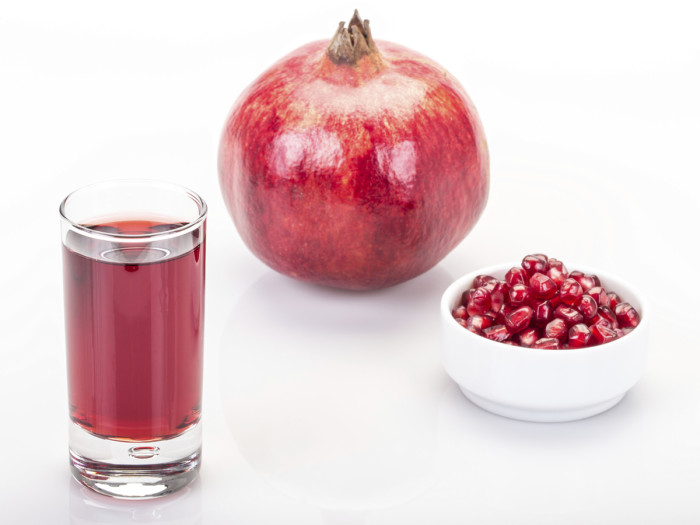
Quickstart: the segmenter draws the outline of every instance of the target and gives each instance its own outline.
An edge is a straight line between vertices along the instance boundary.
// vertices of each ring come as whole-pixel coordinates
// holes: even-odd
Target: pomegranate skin
[[[333,63],[326,53],[328,41],[306,44],[276,63],[243,92],[230,113],[222,135],[219,152],[219,178],[224,200],[240,235],[251,251],[271,268],[299,280],[341,288],[363,290],[387,287],[410,279],[432,268],[470,232],[486,205],[489,182],[489,158],[484,133],[475,109],[461,85],[440,66],[411,50],[389,42],[376,41],[377,55],[364,56],[354,65]]]

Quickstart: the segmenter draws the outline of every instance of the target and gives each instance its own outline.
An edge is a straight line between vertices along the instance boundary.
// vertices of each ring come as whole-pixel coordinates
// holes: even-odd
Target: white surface
[[[452,3],[349,2],[85,2],[3,2],[0,18],[0,165],[3,184],[4,253],[0,275],[0,394],[2,400],[0,503],[2,523],[101,523],[422,524],[697,523],[700,518],[700,356],[697,332],[697,279],[699,208],[700,43],[694,2],[553,1]],[[216,146],[226,114],[240,91],[278,57],[307,41],[329,37],[355,6],[371,21],[375,37],[405,44],[437,60],[462,81],[481,113],[493,159],[490,203],[473,233],[435,269],[406,284],[370,294],[347,293],[302,285],[271,272],[243,247],[225,211],[216,178]],[[144,176],[185,184],[200,192],[210,205],[205,386],[204,462],[200,480],[183,494],[152,503],[113,502],[87,493],[70,480],[67,456],[67,428],[58,203],[71,190],[93,181]],[[648,367],[642,379],[616,408],[593,418],[567,424],[539,424],[514,421],[487,413],[468,402],[440,367],[438,302],[442,291],[453,279],[477,267],[518,258],[534,251],[603,268],[642,287],[655,312]]]
[[[440,304],[442,357],[445,370],[459,385],[463,393],[477,405],[497,414],[525,421],[550,422],[572,421],[596,415],[614,406],[641,378],[646,364],[650,327],[653,323],[653,314],[642,293],[633,285],[600,269],[569,263],[567,268],[598,276],[603,287],[610,292],[616,292],[624,301],[634,305],[641,317],[639,325],[627,335],[604,345],[573,350],[559,351],[514,347],[490,340],[466,330],[453,319],[452,312],[461,302],[463,293],[471,287],[476,276],[481,274],[503,279],[506,273],[514,264],[502,264],[477,269],[455,280],[444,292]]]

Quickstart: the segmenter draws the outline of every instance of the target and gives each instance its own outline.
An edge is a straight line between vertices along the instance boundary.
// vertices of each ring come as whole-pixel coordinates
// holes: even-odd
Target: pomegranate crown
[[[379,54],[373,40],[369,26],[369,20],[362,20],[356,8],[347,28],[342,20],[326,52],[331,61],[336,64],[341,64],[356,65],[361,58],[368,55],[379,58]]]

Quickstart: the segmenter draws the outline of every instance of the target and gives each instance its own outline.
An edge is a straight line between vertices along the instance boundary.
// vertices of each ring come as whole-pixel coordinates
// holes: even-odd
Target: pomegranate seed
[[[522,261],[521,265],[526,272],[529,277],[536,273],[542,273],[546,272],[546,268],[547,264],[546,256],[539,254],[532,254],[524,257]]]
[[[620,327],[623,328],[633,328],[639,325],[640,317],[638,313],[628,302],[622,302],[617,305],[614,311]]]
[[[527,328],[516,335],[517,340],[521,346],[528,347],[532,346],[540,337],[538,331],[534,328]]]
[[[508,292],[509,303],[513,305],[520,305],[526,303],[530,298],[530,291],[528,287],[524,284],[516,284],[511,286]]]
[[[527,280],[527,273],[523,268],[513,267],[507,272],[505,276],[505,281],[510,288],[516,284],[526,284]]]
[[[474,293],[475,289],[471,288],[463,292],[461,299],[461,305],[462,305],[466,307],[468,304],[470,296]]]
[[[534,324],[542,326],[546,324],[553,319],[553,315],[554,309],[549,301],[544,301],[531,303],[531,307],[533,308],[533,320]]]
[[[573,278],[569,277],[563,281],[559,288],[559,296],[562,302],[568,305],[572,306],[576,305],[583,295],[584,291],[582,285]]]
[[[533,310],[527,306],[523,306],[508,313],[505,317],[505,325],[511,333],[517,333],[527,328],[533,316]]]
[[[554,317],[559,318],[565,321],[568,327],[582,322],[583,322],[584,318],[580,312],[574,308],[562,304],[557,307],[554,312]]]
[[[597,276],[593,275],[587,275],[582,272],[578,271],[574,271],[569,274],[569,277],[574,279],[583,287],[583,291],[586,292],[591,288],[595,286],[599,286],[600,282]]]
[[[615,312],[606,306],[600,306],[598,309],[598,314],[602,317],[608,321],[613,328],[618,328],[619,324]]]
[[[498,318],[499,314],[490,310],[483,314],[484,316],[489,318],[495,321]],[[499,323],[494,323],[497,324]]]
[[[474,279],[472,287],[476,289],[487,285],[488,284],[493,281],[498,281],[495,277],[487,275],[477,275]]]
[[[598,325],[598,324],[606,326],[610,328],[612,328],[612,323],[607,319],[603,317],[600,313],[596,313],[596,314],[589,322],[589,327],[594,325]]]
[[[560,349],[561,347],[558,339],[554,338],[540,338],[530,347],[540,349],[552,349],[550,350]]]
[[[545,338],[555,338],[561,341],[565,340],[568,334],[568,328],[564,320],[559,318],[555,318],[546,325],[544,332]]]
[[[453,310],[452,311],[452,316],[456,319],[466,319],[470,316],[469,315],[465,306],[460,306]]]
[[[562,262],[554,258],[550,258],[548,262],[549,269],[547,271],[546,275],[555,282],[559,287],[564,280],[568,277],[568,271]]]
[[[571,348],[578,348],[587,346],[592,336],[591,331],[587,325],[583,323],[579,323],[574,325],[569,328],[568,337],[568,343]]]
[[[590,326],[590,330],[592,335],[592,339],[599,344],[603,344],[611,341],[619,337],[618,336],[614,329],[601,323]]]
[[[531,254],[535,257],[539,258],[544,261],[545,267],[544,265],[544,270],[540,273],[542,273],[546,274],[550,267],[549,263],[549,259],[547,255],[540,253],[536,253],[538,254]]]
[[[640,320],[639,313],[615,293],[605,290],[596,275],[575,271],[569,272],[562,261],[536,253],[524,257],[520,267],[511,267],[502,281],[486,273],[478,275],[473,282],[474,287],[463,292],[461,304],[452,311],[452,315],[459,324],[474,333],[492,340],[515,346],[556,349],[565,348],[579,348],[605,343],[626,335],[638,325]]]
[[[596,315],[598,308],[596,301],[591,296],[587,295],[583,295],[580,301],[576,307],[579,312],[583,315],[583,317],[590,320]]]
[[[618,304],[622,302],[622,301],[619,296],[615,293],[609,293],[608,295],[609,307],[614,310]]]
[[[548,269],[557,269],[563,273],[566,273],[568,276],[568,271],[566,267],[562,261],[555,258],[549,258],[548,261]]]
[[[600,286],[595,286],[590,288],[586,293],[592,297],[596,302],[600,306],[609,306],[609,299],[608,295],[605,290],[605,289]]]
[[[466,321],[466,327],[472,331],[480,331],[493,325],[494,324],[494,320],[488,317],[480,315],[475,315],[469,317]],[[475,330],[471,330],[472,328]]]
[[[557,293],[557,286],[555,282],[544,274],[537,272],[530,277],[529,284],[531,293],[535,298],[546,299],[552,298]]]
[[[478,329],[469,326],[467,320],[460,318],[455,318],[458,324],[474,333],[478,333]]]
[[[477,288],[469,297],[467,305],[466,305],[469,315],[474,315],[483,314],[490,309],[491,297],[489,291],[484,287]]]
[[[581,278],[585,276],[586,275],[582,272],[577,270],[573,270],[575,271],[570,272],[569,277],[577,281],[578,282]]]
[[[552,305],[553,308],[555,308],[561,304],[562,303],[561,298],[559,294],[559,290],[558,289],[554,296],[549,299],[549,301]]]
[[[496,320],[495,324],[505,324],[505,316],[513,310],[517,307],[512,305],[504,304],[496,315]]]
[[[505,325],[500,324],[484,328],[483,333],[484,337],[494,341],[500,342],[504,341],[509,338],[511,334],[507,329]]]
[[[495,312],[500,312],[501,308],[505,303],[505,298],[508,291],[508,287],[504,281],[497,281],[491,294],[491,310]]]

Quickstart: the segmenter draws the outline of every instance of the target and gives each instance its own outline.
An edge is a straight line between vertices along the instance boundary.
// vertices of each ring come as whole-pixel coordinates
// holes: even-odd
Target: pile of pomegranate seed
[[[507,272],[503,281],[489,275],[478,275],[474,280],[471,288],[463,293],[460,305],[451,312],[459,324],[474,333],[495,341],[511,345],[543,349],[567,349],[593,346],[609,342],[627,334],[639,324],[640,316],[635,309],[616,294],[602,287],[598,277],[577,271],[569,272],[562,262],[542,254],[533,254],[524,257],[520,268],[514,267]]]

